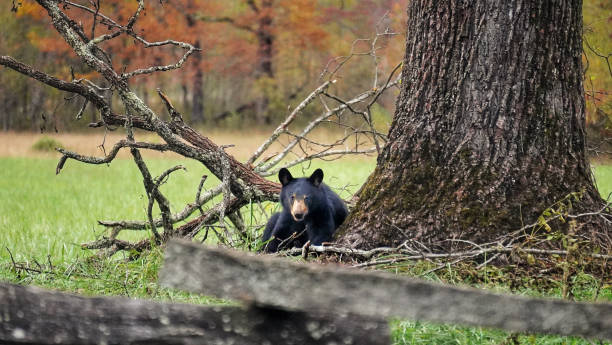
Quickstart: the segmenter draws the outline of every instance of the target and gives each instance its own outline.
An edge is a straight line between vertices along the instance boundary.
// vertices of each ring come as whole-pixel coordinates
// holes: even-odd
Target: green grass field
[[[0,269],[0,280],[90,295],[125,295],[134,297],[195,303],[224,303],[228,302],[158,287],[156,280],[163,256],[162,249],[156,249],[134,261],[127,262],[119,255],[107,260],[85,260],[95,252],[82,250],[79,244],[97,239],[103,232],[103,228],[96,224],[97,220],[129,219],[144,220],[147,200],[139,173],[131,160],[118,159],[109,165],[94,166],[68,161],[61,173],[55,176],[56,158],[0,158]],[[393,321],[393,344],[497,344],[508,343],[508,332],[403,321]],[[171,201],[174,212],[193,200],[201,175],[207,173],[198,163],[166,159],[150,159],[146,161],[155,176],[173,165],[184,164],[188,170],[173,173],[162,189]],[[301,175],[321,166],[325,172],[325,182],[335,188],[345,199],[358,188],[375,166],[374,160],[316,162],[303,173],[298,167],[291,170],[296,175]],[[457,278],[450,267],[424,278],[454,284],[467,284],[500,291],[509,291],[507,284],[500,278],[506,273],[492,268],[485,272],[485,279],[468,280]],[[589,301],[597,294],[600,300],[612,301],[612,288],[608,285],[596,291],[600,281],[587,274],[579,274],[575,277],[578,299]],[[518,337],[521,344],[590,344],[583,339],[522,335]],[[601,194],[607,196],[612,190],[612,165],[596,165],[594,171]],[[517,292],[533,295],[560,296],[561,285],[553,283],[542,289],[525,289]],[[410,275],[418,275],[434,266],[425,262],[409,264],[395,271]],[[15,261],[43,271],[42,273],[14,271],[9,251]],[[131,239],[148,236],[144,231],[129,235]],[[207,180],[206,188],[216,185],[217,181],[212,176]],[[345,185],[344,181],[353,181],[352,185]]]
[[[104,229],[97,224],[97,220],[113,220],[130,219],[146,221],[147,199],[139,172],[132,160],[117,160],[109,165],[94,166],[68,161],[60,174],[55,176],[56,159],[10,158],[0,158],[0,241],[3,249],[0,257],[4,260],[9,259],[5,247],[9,247],[17,260],[35,257],[46,260],[47,255],[51,256],[54,262],[59,263],[85,255],[79,244],[95,239]],[[161,188],[170,201],[173,213],[179,210],[188,202],[193,202],[202,174],[209,174],[204,189],[215,186],[219,181],[197,162],[150,159],[147,163],[153,175],[157,176],[164,170],[177,165],[184,165],[187,170],[174,172]],[[374,161],[357,160],[349,162],[326,162],[317,165],[326,171],[325,182],[337,188],[341,196],[346,198],[357,189],[374,167]],[[302,174],[300,168],[292,169],[295,175]],[[137,232],[131,237],[146,236],[143,232]],[[356,181],[348,185],[341,181]],[[307,172],[314,170],[312,166]]]

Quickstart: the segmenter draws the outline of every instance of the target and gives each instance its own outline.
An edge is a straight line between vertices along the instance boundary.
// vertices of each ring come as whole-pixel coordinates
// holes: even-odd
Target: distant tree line
[[[137,78],[131,83],[142,98],[163,109],[155,94],[155,89],[160,86],[170,95],[189,123],[196,125],[235,127],[251,125],[273,125],[286,116],[288,106],[310,92],[321,80],[321,73],[326,69],[333,70],[338,61],[333,58],[371,49],[367,40],[382,28],[404,35],[406,0],[365,1],[255,0],[209,1],[180,0],[174,1],[150,2],[134,29],[151,42],[171,38],[191,43],[202,50],[187,61],[180,71],[160,73],[151,78]],[[3,23],[3,34],[0,38],[1,53],[38,66],[45,72],[66,80],[85,78],[103,83],[102,79],[79,61],[51,26],[49,19],[34,1],[26,0],[17,2],[6,1],[0,4],[0,19]],[[57,92],[15,73],[2,69],[0,76],[0,129],[5,130],[56,130],[82,128],[82,124],[73,121],[78,113],[81,121],[92,121],[99,117],[90,105],[81,114],[82,100],[57,97]],[[377,58],[379,67],[389,71],[402,59],[404,39],[380,38],[377,56],[354,56],[362,61],[337,77],[345,79],[339,94],[351,94],[369,84],[372,72],[372,59]],[[128,70],[144,66],[165,64],[179,57],[181,52],[171,49],[142,50],[133,40],[121,39],[103,43],[114,66]],[[100,12],[125,25],[138,3],[127,0],[100,1]],[[90,32],[93,15],[79,7],[91,2],[64,1],[63,8]],[[378,100],[382,111],[390,116],[395,103],[394,94]],[[96,35],[111,32],[107,26],[100,24],[93,29]]]
[[[367,42],[358,39],[371,38],[381,26],[404,35],[406,0],[317,0],[214,0],[210,1],[179,0],[173,1],[151,2],[136,29],[151,40],[161,40],[172,37],[191,43],[203,50],[178,71],[158,74],[151,78],[136,80],[134,87],[145,100],[161,86],[174,98],[189,124],[228,127],[259,125],[272,125],[284,117],[290,104],[306,94],[316,85],[325,66],[334,69],[335,57],[348,55],[351,51],[367,51]],[[85,78],[100,79],[86,66],[82,65],[55,32],[46,16],[32,0],[0,2],[0,15],[3,28],[0,43],[2,53],[39,66],[46,72],[66,80]],[[73,119],[79,114],[82,121],[95,121],[99,116],[90,105],[80,114],[83,103],[76,99],[62,99],[56,91],[0,67],[0,130],[67,130],[83,127]],[[587,104],[587,123],[595,137],[612,137],[612,71],[609,66],[612,49],[612,3],[592,0],[585,0],[583,4],[585,46],[583,59],[587,68],[584,85]],[[114,64],[128,69],[171,61],[179,54],[174,50],[143,51],[130,40],[111,40],[107,46]],[[372,72],[367,56],[363,56],[361,63],[346,69],[340,77],[351,82],[342,83],[340,93],[353,94],[367,83]],[[391,69],[402,58],[404,45],[402,38],[387,40],[377,55],[383,68]],[[100,13],[108,13],[125,21],[136,7],[136,2],[125,0],[100,1]],[[67,11],[79,19],[83,27],[91,27],[92,16],[77,8],[79,1],[63,3]],[[390,116],[396,103],[393,94],[378,100],[381,111]],[[94,29],[98,33],[108,32],[107,26],[99,25]],[[68,64],[57,61],[73,61]]]

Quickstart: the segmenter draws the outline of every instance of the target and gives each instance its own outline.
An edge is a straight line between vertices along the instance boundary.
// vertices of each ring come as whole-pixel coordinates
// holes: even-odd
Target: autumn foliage
[[[203,50],[190,59],[183,68],[169,73],[160,73],[144,78],[135,78],[130,82],[143,98],[156,102],[150,95],[158,87],[163,87],[192,123],[204,122],[208,125],[235,126],[254,122],[271,124],[284,117],[291,101],[305,95],[320,83],[321,73],[326,66],[333,68],[333,57],[370,49],[368,41],[354,41],[375,36],[377,29],[403,33],[405,0],[365,1],[255,0],[246,1],[228,0],[198,1],[194,0],[175,0],[171,1],[148,1],[143,14],[134,27],[135,31],[149,41],[172,39],[192,43]],[[9,22],[8,36],[0,41],[7,49],[4,53],[39,67],[46,72],[67,80],[84,77],[94,79],[99,78],[78,61],[67,45],[52,28],[46,13],[33,0],[24,0],[15,3],[12,12],[10,1],[0,5],[2,20]],[[41,103],[37,109],[28,109],[26,122],[23,116],[5,120],[4,128],[39,128],[30,122],[39,123],[41,112],[47,112],[47,119],[53,117],[62,129],[67,127],[79,104],[70,105],[49,96],[55,91],[43,89],[14,74],[2,73],[1,79],[13,79],[21,88],[17,93],[30,93],[32,101]],[[102,15],[124,25],[137,8],[137,2],[130,0],[99,0],[99,15],[81,9],[78,5],[94,9],[96,1],[75,0],[62,5],[68,16],[75,18],[89,37],[110,33],[111,29]],[[131,70],[147,66],[173,63],[184,53],[178,48],[147,48],[127,36],[103,43],[104,50],[109,51],[116,71]],[[404,38],[399,37],[389,42],[382,38],[378,43],[377,58],[381,67],[389,71],[402,59]],[[357,90],[371,81],[372,57],[361,56],[361,62],[336,77],[351,80],[342,87]],[[393,106],[394,99],[381,99],[381,104],[390,110]],[[56,106],[57,113],[48,114]]]
[[[324,68],[333,69],[337,57],[369,50],[371,41],[360,40],[374,37],[378,29],[397,32],[399,37],[381,39],[377,44],[378,66],[388,72],[403,58],[406,0],[206,0],[149,1],[134,30],[150,41],[173,39],[191,43],[202,49],[179,70],[133,79],[132,86],[146,100],[155,105],[154,88],[163,87],[191,123],[204,123],[208,126],[229,126],[272,125],[286,115],[288,106],[317,86],[325,75]],[[65,42],[53,29],[45,12],[32,0],[16,0],[0,2],[0,18],[3,27],[0,42],[3,55],[11,55],[46,72],[67,80],[83,77],[101,81],[98,76],[78,61]],[[81,105],[80,100],[62,99],[57,91],[42,86],[17,74],[0,69],[0,126],[3,130],[16,129],[41,130],[83,128],[71,120]],[[612,78],[605,60],[585,47],[585,62],[589,67],[585,80],[588,121],[604,134],[612,130],[612,98],[609,91],[612,87]],[[77,20],[89,37],[111,32],[102,14],[124,25],[137,8],[137,2],[132,0],[76,0],[62,4],[66,13]],[[104,48],[110,52],[114,67],[118,71],[176,62],[183,52],[176,48],[148,48],[126,36],[103,43]],[[605,2],[586,0],[584,4],[585,38],[598,53],[608,55],[612,50],[612,5]],[[372,75],[372,55],[355,56],[353,64],[336,77],[344,80],[336,86],[338,94],[353,94],[369,85]],[[388,116],[393,113],[394,101],[392,95],[379,100],[380,109]],[[99,4],[99,15],[83,10],[79,5],[94,9]],[[96,115],[93,109],[87,109],[85,117],[94,120]]]

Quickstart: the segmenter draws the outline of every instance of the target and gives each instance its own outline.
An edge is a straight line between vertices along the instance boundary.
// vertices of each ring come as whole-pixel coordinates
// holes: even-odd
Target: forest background
[[[336,76],[343,81],[333,86],[338,95],[355,95],[372,84],[373,72],[385,75],[401,61],[404,52],[406,0],[267,0],[259,2],[237,0],[221,1],[174,0],[151,2],[137,26],[138,32],[151,41],[171,39],[189,42],[203,50],[186,61],[184,68],[165,73],[158,73],[134,79],[134,90],[160,114],[163,106],[155,93],[156,88],[162,88],[184,115],[186,121],[192,125],[209,128],[236,129],[276,126],[287,114],[289,105],[297,102],[319,85],[327,72],[336,68],[340,57],[355,53],[352,64]],[[66,43],[51,26],[43,10],[31,0],[16,0],[0,2],[0,51],[64,80],[87,78],[103,84],[87,67],[81,64]],[[86,129],[86,122],[97,122],[99,116],[91,105],[86,108],[80,121],[73,120],[83,105],[83,99],[65,97],[58,91],[17,73],[7,73],[4,67],[0,67],[0,127],[2,131],[32,131],[63,132]],[[599,141],[612,135],[612,76],[609,58],[612,51],[612,1],[585,0],[583,6],[585,30],[584,34],[585,92],[587,103],[587,122],[591,139]],[[178,60],[182,52],[171,49],[143,49],[126,38],[109,41],[110,49],[116,68],[130,70],[145,66],[165,64]],[[113,18],[126,19],[136,10],[137,3],[129,0],[99,1],[101,12]],[[373,113],[377,124],[390,123],[397,93],[387,92],[378,101]],[[69,6],[67,12],[81,19],[82,26],[90,29],[92,16]],[[305,124],[321,110],[310,106],[300,118]],[[375,56],[369,54],[371,41],[379,33],[396,33],[379,36]],[[98,33],[106,32],[108,28],[98,24]]]

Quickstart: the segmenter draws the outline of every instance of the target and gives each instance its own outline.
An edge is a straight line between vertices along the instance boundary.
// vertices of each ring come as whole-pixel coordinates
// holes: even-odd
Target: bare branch
[[[172,231],[172,224],[169,220],[170,209],[168,201],[158,189],[156,189],[150,173],[138,149],[131,148],[130,151],[134,159],[134,161],[139,169],[143,178],[143,183],[149,199],[149,204],[152,208],[152,199],[156,200],[162,214],[162,223],[164,227],[164,233],[169,235]],[[156,242],[160,243],[161,237],[152,224],[151,230],[155,237]],[[149,219],[151,223],[153,223],[151,214],[149,212]]]
[[[170,220],[173,224],[184,220],[189,217],[192,213],[203,205],[211,200],[222,192],[222,186],[220,185],[202,194],[196,203],[186,205],[185,208],[181,211],[171,215]],[[148,222],[136,221],[98,221],[99,224],[108,227],[119,227],[123,229],[134,230],[148,229]],[[161,226],[162,222],[161,218],[155,220],[154,223],[157,226]]]
[[[196,205],[199,202],[202,189],[204,185],[204,184],[208,177],[207,175],[203,175],[200,182],[196,192],[195,201]],[[197,207],[200,211],[200,213],[203,213],[203,211],[201,207]]]
[[[109,34],[105,34],[94,38],[88,43],[91,45],[97,45],[105,41],[107,41],[117,37],[123,33],[122,29]]]
[[[132,32],[133,31],[133,27],[136,21],[144,8],[144,0],[138,0],[138,6],[136,11],[128,21],[128,23],[126,26],[128,32]]]
[[[84,112],[87,106],[89,101],[86,99],[85,99],[80,109],[75,118],[76,120],[80,120],[81,119]]]
[[[0,56],[0,65],[3,65],[20,73],[30,77],[43,83],[60,90],[79,94],[89,100],[98,108],[103,108],[108,106],[103,98],[99,95],[90,87],[88,87],[77,82],[67,82],[47,74],[17,60],[9,56]]]
[[[116,156],[120,149],[125,147],[156,150],[162,152],[168,150],[170,146],[163,144],[157,144],[142,142],[130,142],[127,140],[121,140],[115,144],[107,156],[101,158],[81,155],[75,152],[69,151],[62,148],[56,148],[57,151],[63,154],[62,158],[64,162],[59,166],[57,172],[58,174],[61,170],[66,157],[72,159],[89,164],[103,164],[111,162]]]
[[[334,157],[337,159],[347,155],[365,155],[377,153],[377,149],[378,148],[374,147],[363,150],[352,150],[348,149],[342,150],[331,150],[318,152],[313,154],[304,156],[289,162],[283,164],[283,168],[288,168],[302,163],[308,161],[315,159],[320,159],[330,157]],[[260,173],[263,176],[269,176],[277,174],[280,168],[275,169]]]
[[[219,203],[197,218],[190,221],[177,229],[176,232],[178,236],[189,238],[193,238],[204,225],[210,225],[218,221],[221,208],[225,207],[225,213],[233,213],[249,203],[249,201],[242,198],[233,198],[225,205]]]
[[[177,69],[181,67],[186,61],[190,55],[197,51],[201,51],[201,49],[187,43],[171,40],[150,43],[139,37],[135,36],[136,39],[145,44],[145,48],[162,46],[165,45],[174,45],[182,48],[187,50],[181,58],[175,64],[171,64],[160,66],[153,66],[148,68],[142,69],[138,69],[134,71],[127,73],[122,74],[121,77],[123,79],[128,79],[134,76],[139,75],[148,74],[160,71],[167,71]]]
[[[122,28],[122,26],[117,23],[112,19],[102,14],[97,11],[77,3],[71,2],[73,1],[63,0],[63,2],[73,7],[81,9],[86,11],[102,18],[102,24],[112,27],[118,28]]]
[[[224,228],[225,235],[231,246],[232,243],[231,236],[224,222],[226,208],[227,208],[231,199],[230,183],[231,177],[231,169],[228,161],[226,157],[224,149],[234,145],[230,145],[226,146],[220,146],[220,157],[221,163],[223,167],[223,172],[222,187],[223,199],[220,206],[219,213],[219,222],[220,226]]]
[[[612,67],[610,61],[610,57],[612,57],[612,53],[610,53],[606,55],[598,51],[591,46],[587,38],[583,36],[584,42],[590,51],[597,56],[605,60],[606,63],[609,71],[610,76],[612,76]]]
[[[246,0],[246,2],[252,10],[256,13],[260,12],[259,11],[259,9],[254,0]]]
[[[343,104],[326,112],[321,115],[311,122],[300,132],[299,137],[304,137],[314,129],[317,125],[347,108],[347,105]],[[298,144],[299,140],[292,140],[284,149],[284,150],[273,159],[266,163],[255,167],[255,171],[261,173],[269,170],[269,169],[277,164],[289,154],[294,147]],[[364,101],[373,94],[374,91],[368,91],[346,102],[349,105]]]
[[[320,94],[324,92],[332,84],[336,81],[327,81],[317,88],[302,101],[289,115],[274,131],[270,137],[259,147],[247,161],[247,164],[253,164],[261,155],[281,134],[285,132],[290,124],[294,121],[298,114]]]
[[[504,253],[521,252],[531,254],[568,256],[569,252],[565,250],[548,250],[529,248],[501,248],[495,247],[477,250],[453,253],[428,254],[407,256],[399,256],[393,259],[375,260],[354,265],[352,267],[359,268],[396,263],[404,261],[427,259],[468,258],[493,253]],[[598,254],[593,253],[585,255],[597,259],[608,260],[612,259],[612,255]]]
[[[167,109],[170,116],[172,120],[179,123],[183,123],[183,120],[181,114],[175,109],[167,95],[166,95],[162,92],[160,88],[157,88],[158,95],[159,95]]]
[[[170,174],[175,171],[181,169],[186,170],[184,166],[178,165],[163,172],[159,177],[155,179],[155,182],[149,194],[149,201],[147,209],[147,213],[151,229],[157,241],[161,243],[161,238],[156,230],[155,223],[152,216],[152,211],[154,200],[153,196],[159,193],[159,188],[161,184],[165,182],[165,178]],[[168,228],[170,221],[168,221],[170,217],[167,213],[166,215],[162,215],[162,222],[164,225],[166,234],[170,233],[171,229],[171,224],[169,228]],[[169,204],[167,204],[162,207],[160,204],[160,209],[165,209],[169,211]],[[167,202],[167,199],[164,200]]]

